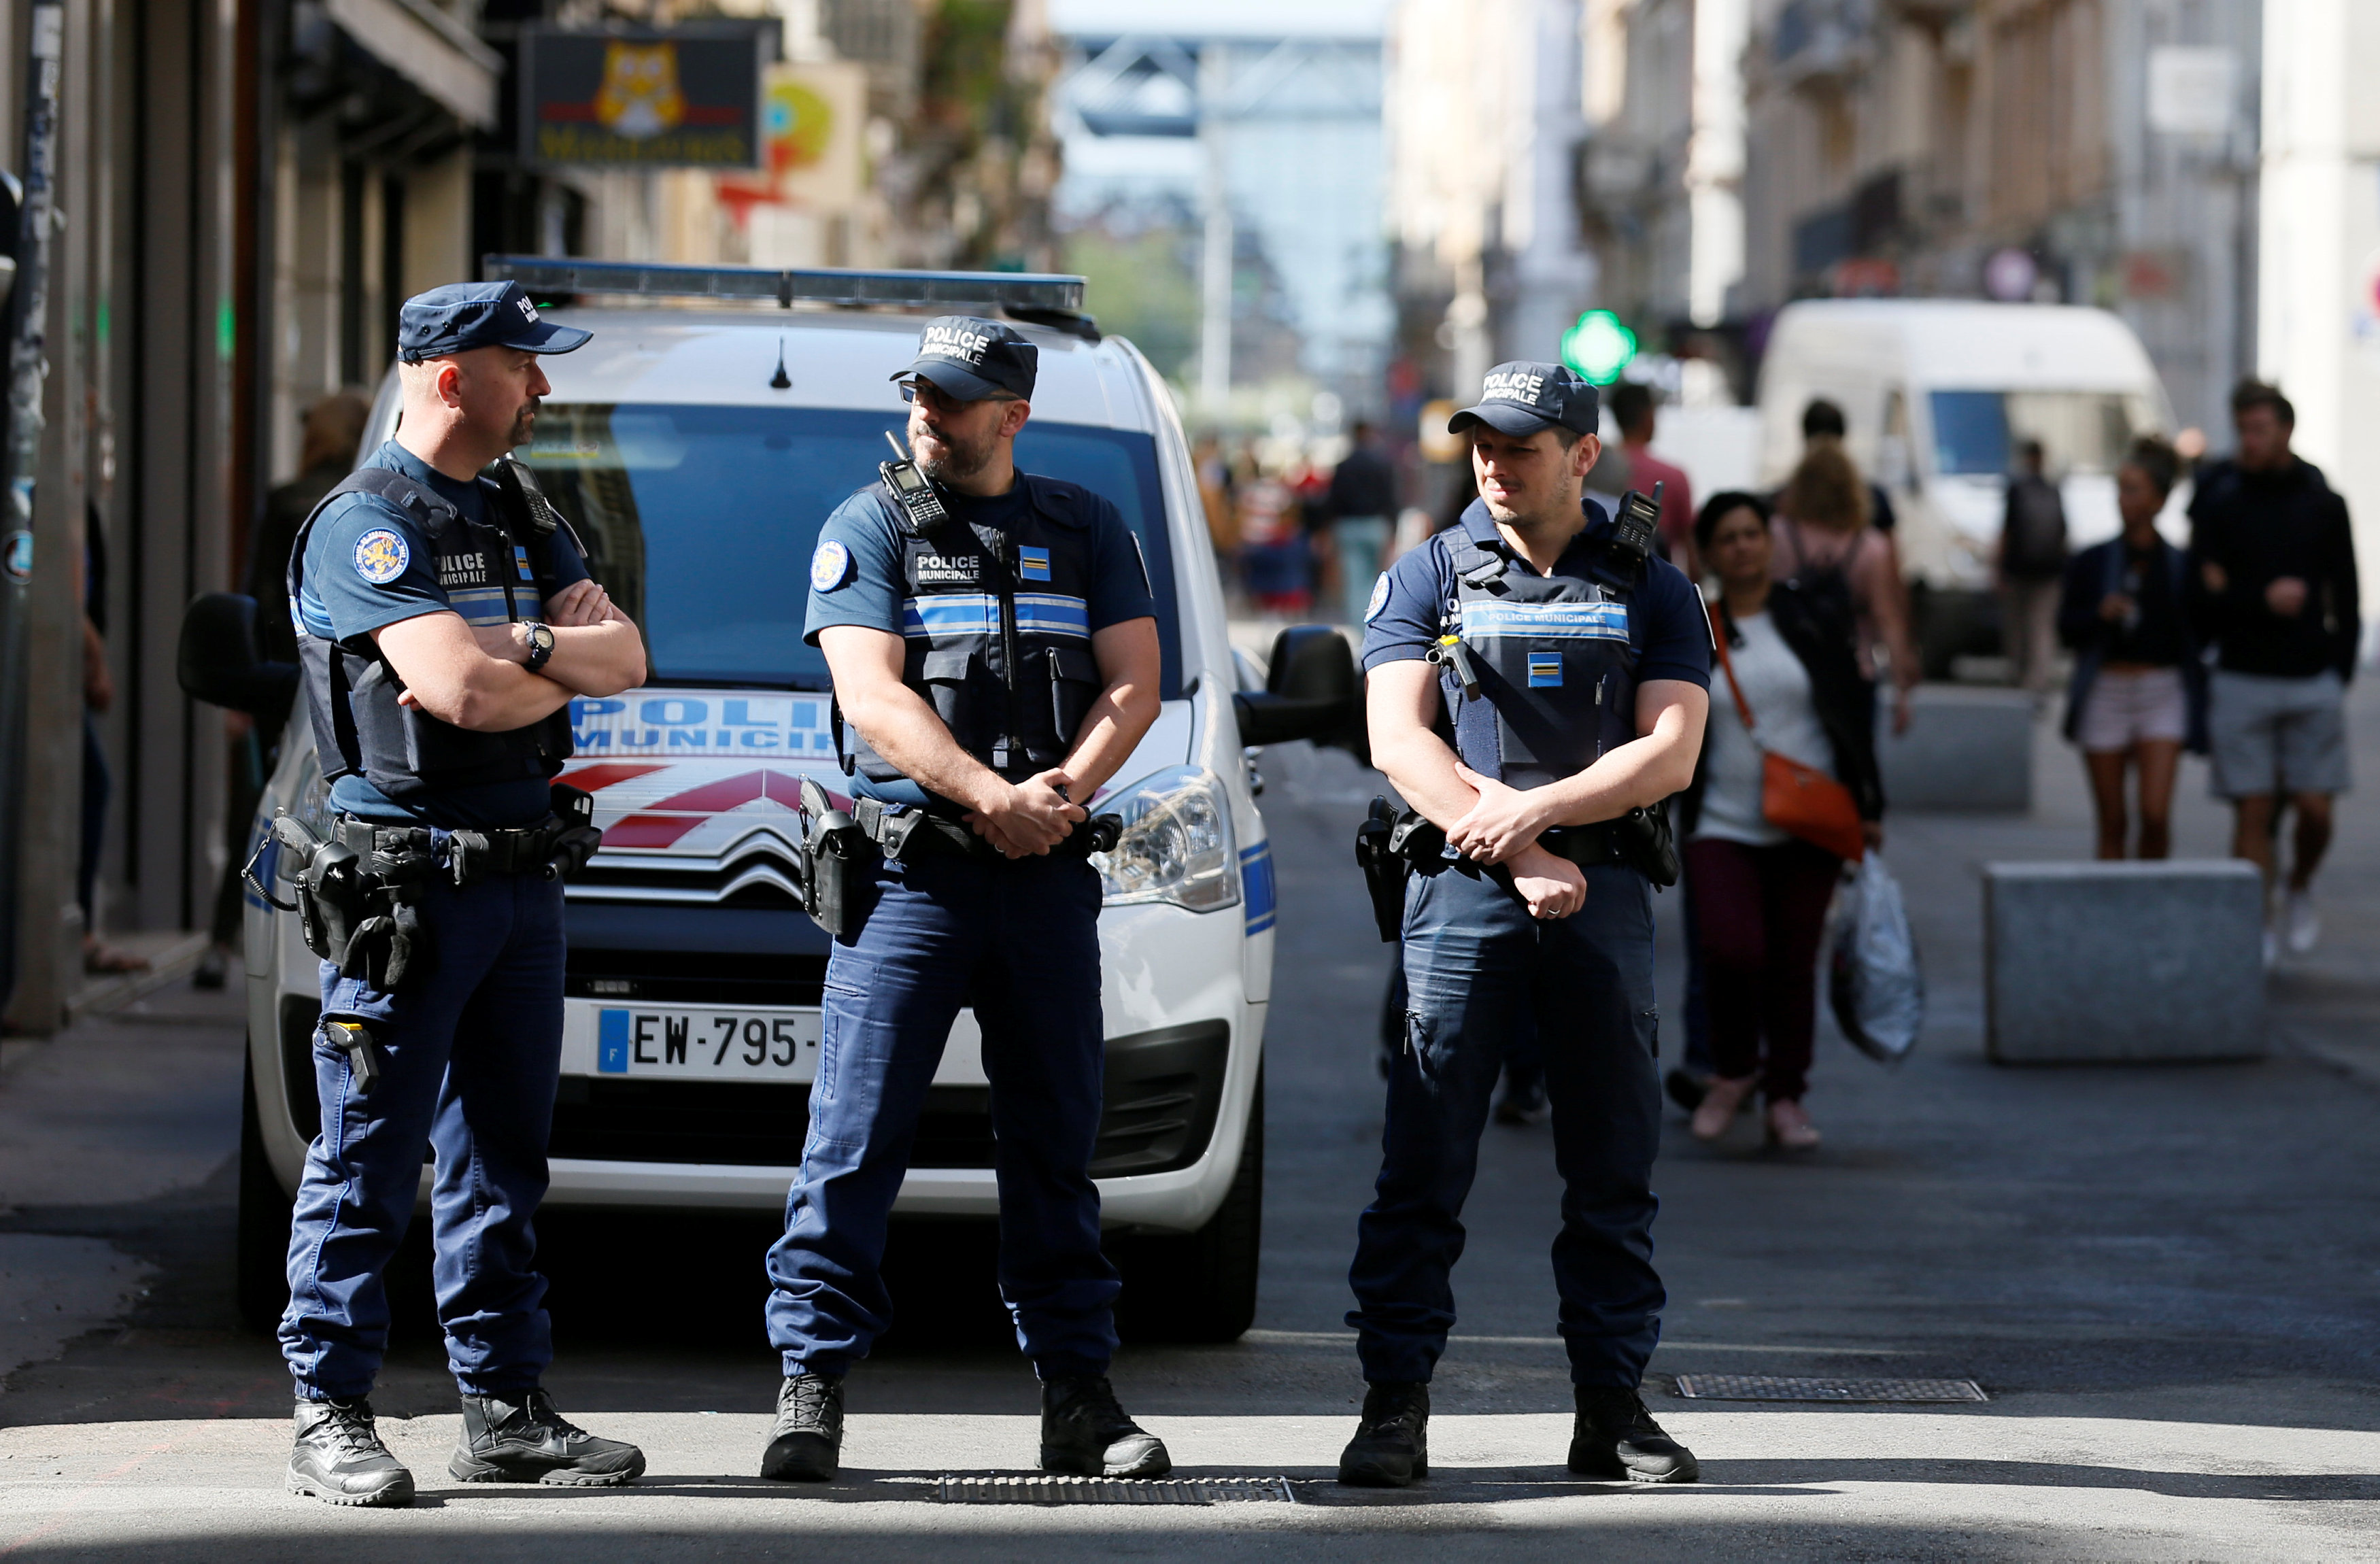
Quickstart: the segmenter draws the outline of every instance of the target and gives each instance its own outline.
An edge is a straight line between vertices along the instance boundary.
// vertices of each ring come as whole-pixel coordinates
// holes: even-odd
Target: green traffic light
[[[1561,360],[1593,384],[1607,385],[1616,381],[1637,352],[1638,339],[1611,310],[1598,309],[1584,312],[1560,340]]]

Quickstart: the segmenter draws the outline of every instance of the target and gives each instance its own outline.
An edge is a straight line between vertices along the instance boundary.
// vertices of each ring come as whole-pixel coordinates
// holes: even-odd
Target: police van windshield
[[[647,637],[651,685],[827,688],[823,654],[802,643],[808,566],[819,529],[831,511],[854,491],[876,479],[878,464],[891,456],[883,432],[903,428],[898,413],[702,406],[550,404],[540,412],[535,441],[523,454],[587,547],[594,575]],[[1179,696],[1181,673],[1174,588],[1152,437],[1136,432],[1035,421],[1017,438],[1016,460],[1025,471],[1075,481],[1111,500],[1139,540],[1158,601],[1165,697]]]

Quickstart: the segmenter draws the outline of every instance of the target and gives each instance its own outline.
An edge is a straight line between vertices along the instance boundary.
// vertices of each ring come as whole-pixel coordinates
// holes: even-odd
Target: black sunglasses
[[[955,397],[921,378],[899,382],[898,388],[905,403],[916,403],[923,392],[929,392],[934,404],[955,408],[976,406],[978,401],[1004,402],[1022,400],[1012,394],[997,392],[987,397],[972,401]]]

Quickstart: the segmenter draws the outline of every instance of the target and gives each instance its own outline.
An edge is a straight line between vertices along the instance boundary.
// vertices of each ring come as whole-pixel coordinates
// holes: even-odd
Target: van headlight
[[[1100,877],[1107,906],[1166,902],[1202,913],[1238,904],[1241,891],[1229,806],[1220,782],[1210,772],[1196,767],[1177,767],[1153,774],[1094,806],[1097,812],[1117,814],[1124,823],[1114,851],[1092,855],[1088,861]]]

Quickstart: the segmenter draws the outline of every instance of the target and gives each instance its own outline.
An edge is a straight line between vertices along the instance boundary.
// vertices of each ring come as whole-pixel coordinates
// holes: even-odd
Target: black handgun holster
[[[1371,802],[1366,818],[1358,829],[1355,845],[1356,860],[1363,873],[1380,938],[1385,942],[1396,942],[1401,937],[1405,886],[1410,873],[1409,861],[1390,845],[1399,813],[1385,797],[1376,796]]]
[[[436,866],[426,851],[413,854],[361,853],[339,839],[320,839],[301,821],[285,813],[275,818],[274,833],[294,865],[284,878],[296,889],[303,941],[318,958],[334,963],[345,976],[359,979],[382,992],[394,991],[429,964],[430,939],[417,910],[424,883]]]
[[[806,778],[799,788],[804,843],[799,850],[804,908],[821,929],[838,940],[850,941],[864,925],[873,903],[878,849],[847,812],[832,807],[822,787]]]

